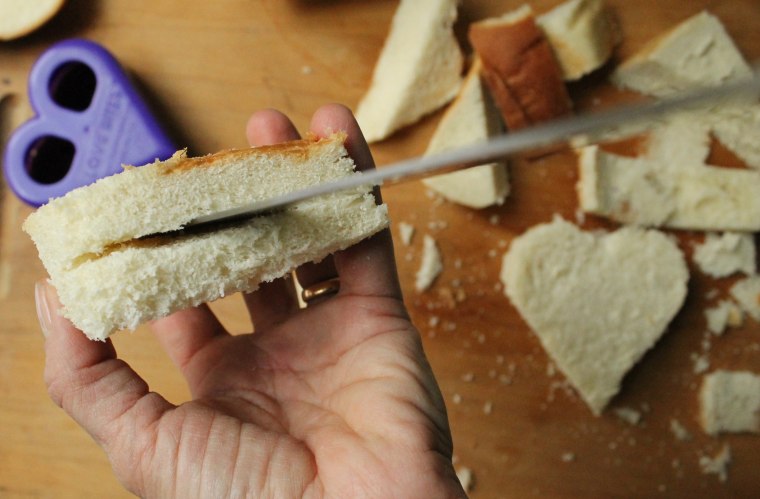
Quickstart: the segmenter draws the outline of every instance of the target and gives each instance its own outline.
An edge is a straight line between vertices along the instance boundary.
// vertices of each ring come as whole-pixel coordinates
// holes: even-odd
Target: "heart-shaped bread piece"
[[[656,343],[682,305],[687,293],[688,269],[683,255],[673,240],[661,232],[626,226],[614,232],[585,232],[558,217],[552,223],[535,226],[513,241],[503,261],[501,277],[507,295],[540,340],[547,352],[596,415],[600,414],[610,400],[619,390],[622,379],[634,364]]]

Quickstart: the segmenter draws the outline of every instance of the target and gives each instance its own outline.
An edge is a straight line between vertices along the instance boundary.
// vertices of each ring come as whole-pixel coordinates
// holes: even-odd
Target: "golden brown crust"
[[[167,174],[180,172],[199,167],[209,167],[222,163],[233,162],[252,154],[271,155],[277,154],[290,156],[296,161],[305,161],[311,153],[313,146],[319,143],[337,141],[341,143],[345,142],[346,132],[337,132],[327,137],[321,138],[309,133],[306,138],[289,141],[276,144],[259,146],[243,149],[233,149],[225,150],[203,156],[188,158],[184,158],[164,164],[165,168],[163,172]]]
[[[471,24],[468,35],[471,43],[483,63],[483,76],[509,129],[517,129],[571,113],[571,102],[562,77],[562,72],[550,45],[536,23],[533,15],[529,14],[518,19],[501,22],[488,21]]]

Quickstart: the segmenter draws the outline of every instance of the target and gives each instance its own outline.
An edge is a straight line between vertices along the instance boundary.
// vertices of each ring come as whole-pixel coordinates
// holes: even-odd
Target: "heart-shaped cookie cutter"
[[[36,115],[13,132],[4,153],[4,171],[8,184],[18,197],[29,204],[38,206],[73,189],[121,171],[121,164],[142,165],[158,159],[166,159],[176,151],[176,147],[159,125],[131,83],[128,76],[116,59],[101,45],[82,39],[72,39],[55,44],[40,56],[29,74],[29,98]]]

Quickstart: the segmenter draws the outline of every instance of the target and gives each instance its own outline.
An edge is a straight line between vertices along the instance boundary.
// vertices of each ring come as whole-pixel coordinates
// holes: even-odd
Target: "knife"
[[[574,147],[601,142],[613,135],[615,139],[621,139],[641,132],[654,121],[675,112],[692,110],[709,105],[714,105],[742,99],[757,99],[760,94],[760,66],[754,66],[751,77],[714,87],[702,88],[653,102],[622,106],[604,111],[563,118],[502,135],[473,145],[436,154],[408,159],[376,169],[362,172],[267,199],[257,201],[238,207],[198,217],[188,222],[184,228],[194,228],[224,222],[238,221],[277,211],[311,198],[341,191],[363,187],[368,188],[397,183],[484,164],[522,153],[568,144]]]

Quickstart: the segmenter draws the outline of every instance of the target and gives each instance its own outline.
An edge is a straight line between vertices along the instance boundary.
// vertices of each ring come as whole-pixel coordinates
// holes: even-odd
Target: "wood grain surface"
[[[537,340],[504,295],[498,278],[502,255],[513,238],[535,224],[550,221],[556,213],[575,221],[577,205],[574,189],[577,174],[573,155],[564,153],[512,164],[512,194],[503,206],[476,211],[435,200],[416,182],[384,189],[392,218],[398,264],[407,302],[445,396],[454,437],[456,466],[469,468],[475,474],[471,497],[759,497],[760,437],[747,435],[705,436],[697,421],[697,392],[702,376],[694,373],[692,355],[702,353],[706,327],[703,312],[711,289],[723,296],[732,279],[712,280],[693,268],[686,304],[662,339],[627,376],[622,390],[602,416],[595,418],[548,359]],[[11,94],[0,103],[2,137],[30,113],[25,92],[26,75],[39,54],[57,40],[82,36],[105,44],[122,62],[176,142],[196,155],[245,145],[244,126],[251,111],[268,107],[282,109],[304,132],[315,108],[336,100],[354,107],[364,93],[397,2],[388,0],[290,0],[158,1],[152,2],[70,0],[50,24],[21,40],[0,44],[0,95]],[[0,221],[0,497],[126,497],[102,452],[87,435],[48,399],[43,381],[43,342],[36,319],[32,285],[45,276],[32,244],[19,227],[30,210],[2,186]],[[636,51],[653,36],[706,7],[719,17],[747,59],[760,58],[760,3],[756,0],[610,0],[624,36],[612,65]],[[145,328],[113,337],[120,355],[173,403],[188,400],[187,388],[149,331]],[[750,320],[721,337],[708,338],[710,368],[760,370],[760,325]],[[423,152],[440,116],[440,111],[372,148],[379,165]],[[607,85],[608,68],[570,87],[578,109],[602,107],[628,97]],[[417,294],[413,286],[425,233],[436,238],[446,267],[430,291]],[[457,30],[465,47],[466,23],[519,7],[521,0],[463,0]],[[239,296],[212,304],[224,323],[236,333],[249,329]],[[727,443],[733,456],[725,483],[700,471],[699,457],[715,455]],[[410,247],[400,243],[398,222],[413,223],[417,231]],[[623,407],[640,411],[643,421],[633,426],[614,414]],[[669,427],[674,418],[693,435],[689,441],[677,440]],[[680,244],[687,256],[700,233],[677,233]],[[530,3],[538,13],[560,3],[556,0],[535,0]],[[614,227],[607,222],[587,216],[584,228]]]

